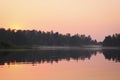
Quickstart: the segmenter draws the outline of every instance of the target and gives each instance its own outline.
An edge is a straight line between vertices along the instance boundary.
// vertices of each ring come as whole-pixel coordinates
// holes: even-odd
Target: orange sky
[[[48,31],[52,30],[57,31],[58,31],[61,33],[69,33],[74,34],[76,33],[89,35],[90,34],[93,38],[98,40],[99,41],[104,39],[105,35],[111,34],[118,33],[120,32],[120,0],[0,0],[0,28],[2,27],[7,28],[26,29],[32,29]]]

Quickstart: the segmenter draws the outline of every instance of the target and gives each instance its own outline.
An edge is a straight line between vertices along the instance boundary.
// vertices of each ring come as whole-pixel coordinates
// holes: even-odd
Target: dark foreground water
[[[98,50],[100,51],[94,50],[40,50],[36,51],[0,51],[0,80],[120,80],[120,50]]]

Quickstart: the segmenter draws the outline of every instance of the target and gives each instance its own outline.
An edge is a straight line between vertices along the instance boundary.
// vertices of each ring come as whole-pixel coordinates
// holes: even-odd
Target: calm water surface
[[[120,50],[102,50],[98,51],[94,50],[42,50],[38,51],[14,51],[10,52],[6,51],[1,51],[0,54],[0,80],[120,80]]]

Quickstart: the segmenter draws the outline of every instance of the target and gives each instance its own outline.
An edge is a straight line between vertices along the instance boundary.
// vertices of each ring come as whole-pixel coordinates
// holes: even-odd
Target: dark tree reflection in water
[[[103,54],[105,57],[105,59],[111,60],[116,62],[120,62],[120,50],[103,50]]]
[[[31,63],[33,64],[38,63],[45,63],[43,62],[51,63],[56,62],[56,63],[62,60],[68,60],[66,61],[73,60],[81,60],[90,59],[92,55],[96,55],[97,54],[97,50],[42,50],[38,51],[17,51],[13,52],[15,51],[11,52],[1,51],[0,54],[0,65],[4,65],[6,63],[8,64],[13,63],[11,64],[18,63],[22,63],[26,64]],[[102,53],[105,57],[105,59],[112,60],[116,62],[120,62],[120,50],[104,50],[100,52],[102,52]]]
[[[62,60],[63,60],[63,59],[68,61],[72,59],[75,60],[81,60],[90,59],[92,55],[96,55],[96,51],[90,50],[92,51],[86,50],[42,50],[40,51],[32,51],[16,52],[0,52],[0,64],[3,65],[4,65],[4,63],[10,64],[11,63],[17,62],[20,63],[20,62],[25,63],[34,63],[32,64],[37,63],[42,63],[47,62],[49,63],[58,62]]]

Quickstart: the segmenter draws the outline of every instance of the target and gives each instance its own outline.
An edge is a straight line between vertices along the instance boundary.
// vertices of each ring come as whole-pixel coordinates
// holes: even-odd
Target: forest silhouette
[[[120,34],[116,34],[118,33],[111,35],[113,36],[110,35],[106,36],[103,42],[103,46],[115,46],[120,47]]]
[[[28,49],[28,45],[29,47],[36,46],[75,46],[92,45],[96,45],[111,46],[120,47],[120,33],[113,34],[112,36],[110,35],[106,36],[102,42],[97,42],[97,40],[93,40],[90,35],[87,36],[83,34],[82,35],[78,34],[71,35],[70,33],[64,34],[62,34],[58,32],[51,31],[43,32],[45,31],[29,30],[21,30],[7,29],[7,30],[3,28],[0,28],[0,48],[4,48],[5,49],[9,48],[13,48],[17,46],[21,46],[24,48],[25,48],[27,47],[23,47],[23,46],[27,46]]]
[[[6,48],[8,48],[13,45],[17,45],[21,46],[22,45],[33,46],[37,45],[40,46],[44,45],[42,46],[75,46],[88,45],[97,44],[97,41],[96,40],[92,40],[91,36],[89,35],[90,36],[76,34],[74,35],[69,34],[71,33],[64,34],[66,35],[61,34],[58,32],[52,32],[54,31],[46,32],[42,31],[30,30],[12,30],[10,29],[6,30],[3,28],[1,28],[0,31],[0,47],[3,48],[1,47]]]

